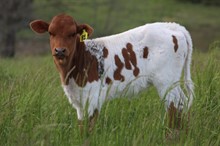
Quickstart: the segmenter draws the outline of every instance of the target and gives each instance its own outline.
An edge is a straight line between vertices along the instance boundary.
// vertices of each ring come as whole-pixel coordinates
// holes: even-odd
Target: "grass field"
[[[32,146],[36,145],[55,146],[73,146],[77,145],[88,144],[95,146],[127,146],[166,145],[219,146],[220,144],[220,65],[219,46],[214,46],[210,48],[210,52],[205,54],[195,51],[193,55],[192,72],[193,79],[195,83],[195,98],[194,103],[191,109],[191,118],[189,132],[187,137],[183,131],[179,140],[167,141],[164,134],[167,128],[166,123],[166,115],[163,104],[159,99],[156,90],[152,87],[146,92],[141,93],[135,98],[131,100],[125,99],[116,99],[105,103],[103,107],[94,130],[89,136],[85,133],[81,138],[75,111],[70,105],[62,90],[58,73],[57,73],[51,57],[47,56],[43,57],[22,58],[18,58],[10,60],[4,59],[0,59],[0,145],[7,146]],[[86,119],[84,124],[86,126]]]

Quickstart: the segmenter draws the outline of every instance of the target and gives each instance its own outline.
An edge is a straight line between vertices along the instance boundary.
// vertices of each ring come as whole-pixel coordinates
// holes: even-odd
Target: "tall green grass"
[[[192,67],[192,77],[195,83],[195,98],[191,110],[190,125],[188,135],[182,132],[179,139],[168,141],[165,137],[165,132],[167,128],[166,121],[166,114],[163,103],[159,98],[155,88],[151,87],[148,91],[140,93],[137,98],[131,99],[117,99],[109,101],[104,104],[94,129],[92,133],[88,135],[86,132],[81,136],[78,126],[76,112],[71,106],[66,98],[60,85],[60,81],[59,76],[56,70],[51,57],[19,58],[12,60],[8,60],[0,59],[0,145],[9,146],[39,145],[54,146],[73,146],[78,145],[107,146],[123,146],[170,145],[200,145],[208,146],[206,145],[219,146],[220,144],[220,71],[219,48],[205,54],[195,51],[194,53]],[[84,124],[86,127],[86,119]]]

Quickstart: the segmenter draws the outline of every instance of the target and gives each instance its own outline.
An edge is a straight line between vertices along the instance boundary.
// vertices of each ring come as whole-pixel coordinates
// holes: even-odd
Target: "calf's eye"
[[[50,37],[51,36],[55,36],[55,34],[51,32],[49,32]]]
[[[73,37],[77,34],[76,33],[72,33],[67,36],[69,37]]]

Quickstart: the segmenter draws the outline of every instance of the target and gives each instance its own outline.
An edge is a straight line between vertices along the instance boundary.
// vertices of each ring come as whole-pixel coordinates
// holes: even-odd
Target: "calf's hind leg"
[[[175,107],[173,102],[172,101],[168,109],[168,119],[169,117],[168,121],[168,125],[170,129],[175,129],[180,130],[182,127],[182,110],[180,110]]]
[[[179,137],[179,133],[182,128],[183,130],[184,123],[183,125],[184,112],[183,114],[184,109],[188,110],[187,107],[188,109],[187,103],[188,105],[188,100],[184,93],[183,92],[180,86],[181,85],[177,85],[177,86],[170,90],[166,96],[165,98],[166,108],[167,106],[168,121],[168,125],[169,129],[173,131],[174,132],[170,134],[174,135],[171,137]],[[171,138],[169,133],[167,133],[167,137],[169,137]]]
[[[160,83],[162,84],[156,84],[159,86],[156,86],[161,99],[161,100],[165,101],[165,107],[167,112],[168,118],[168,126],[169,130],[166,133],[167,137],[171,138],[180,136],[179,135],[179,131],[183,128],[183,117],[184,111],[185,113],[188,109],[187,103],[188,105],[188,100],[183,91],[178,83],[168,84],[164,84]]]

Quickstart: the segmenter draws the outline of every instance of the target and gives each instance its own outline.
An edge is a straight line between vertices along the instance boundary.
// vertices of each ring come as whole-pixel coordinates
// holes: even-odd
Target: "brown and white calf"
[[[63,14],[54,17],[50,23],[45,22],[41,20],[36,20],[30,23],[32,30],[38,33],[42,33],[49,32],[50,36],[50,42],[51,50],[55,64],[60,74],[63,89],[71,104],[77,111],[78,120],[83,120],[85,106],[88,100],[88,113],[90,117],[94,117],[94,114],[100,111],[104,101],[117,97],[125,96],[128,97],[146,89],[149,85],[155,85],[161,99],[165,101],[165,107],[170,115],[170,119],[173,120],[173,113],[180,112],[186,107],[187,110],[191,105],[193,98],[193,83],[191,79],[190,69],[192,50],[192,41],[190,35],[186,29],[178,24],[174,23],[157,23],[147,24],[127,31],[122,33],[110,36],[88,40],[80,41],[80,37],[84,29],[91,37],[93,30],[88,24],[79,24],[70,16]],[[184,83],[188,92],[186,97],[179,83],[184,68]]]

